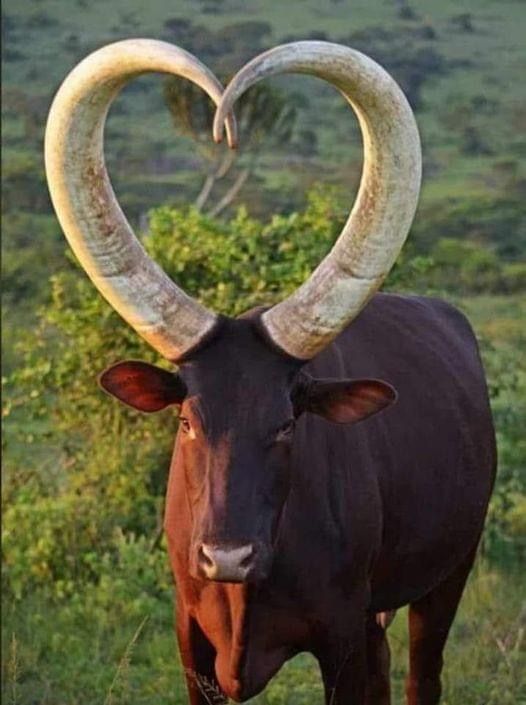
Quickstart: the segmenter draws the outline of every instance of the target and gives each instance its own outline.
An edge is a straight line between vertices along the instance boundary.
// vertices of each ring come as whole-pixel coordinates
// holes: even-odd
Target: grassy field
[[[50,595],[44,591],[4,604],[2,676],[4,703],[22,705],[183,705],[187,700],[173,632],[172,588],[164,550],[149,554],[145,537],[119,536],[117,557],[103,559],[97,583],[80,585],[72,595]],[[471,576],[446,648],[443,705],[520,705],[526,702],[526,613],[523,538],[510,536],[512,553],[485,540],[482,553]],[[491,385],[495,372],[493,359],[496,354],[503,365],[516,365],[517,380],[494,405],[497,423],[500,427],[499,442],[503,473],[510,462],[507,436],[503,434],[509,409],[524,414],[526,377],[523,363],[518,365],[517,352],[523,346],[526,303],[523,297],[478,296],[456,301],[469,316],[481,340]],[[262,694],[252,701],[255,705],[322,705],[322,692],[317,663],[304,653],[287,664]],[[392,659],[393,704],[402,703],[407,660],[406,610],[400,610],[389,631]]]
[[[3,702],[16,705],[185,705],[186,695],[173,632],[170,589],[155,597],[138,590],[134,595],[133,579],[125,592],[114,575],[112,585],[104,584],[80,594],[74,600],[57,605],[35,597],[15,606],[4,606],[3,679]],[[468,583],[445,653],[443,705],[523,705],[526,701],[526,670],[525,631],[526,627],[525,582],[520,572],[495,570],[479,560]],[[322,705],[323,695],[317,664],[311,656],[303,654],[286,664],[262,695],[249,701],[255,705]],[[407,669],[407,635],[405,610],[400,610],[389,630],[392,659],[393,705],[402,704],[404,679]]]
[[[526,93],[521,78],[526,68],[522,45],[524,30],[523,5],[515,0],[455,3],[418,2],[411,19],[404,18],[397,3],[380,0],[320,4],[312,0],[293,3],[267,2],[243,3],[231,0],[220,3],[154,0],[146,5],[138,1],[118,0],[105,5],[101,23],[101,1],[88,2],[63,0],[47,0],[39,3],[10,0],[4,4],[5,30],[9,50],[4,66],[3,144],[8,161],[23,153],[40,162],[42,127],[54,91],[70,69],[87,53],[111,41],[136,36],[171,39],[165,22],[175,18],[212,33],[201,49],[204,58],[222,31],[229,28],[239,46],[240,58],[232,46],[232,65],[240,69],[240,62],[262,49],[291,38],[309,38],[312,34],[359,47],[385,63],[400,81],[408,80],[403,60],[414,70],[430,71],[423,77],[416,108],[426,156],[426,177],[422,202],[457,195],[458,185],[479,193],[493,192],[495,164],[524,155],[525,145],[521,129]],[[175,133],[159,92],[160,79],[142,78],[118,100],[109,122],[107,146],[111,171],[119,191],[133,216],[164,199],[179,201],[195,195],[202,177],[190,144]],[[309,101],[300,112],[299,129],[314,128],[317,139],[317,154],[301,158],[294,144],[284,153],[271,150],[259,164],[259,184],[249,185],[246,195],[257,212],[300,203],[311,171],[313,179],[326,169],[328,178],[338,183],[359,167],[360,142],[341,98],[332,90],[309,78],[295,77],[276,80],[289,92],[299,92]],[[463,131],[467,124],[482,136],[483,145],[472,152],[462,148]],[[251,47],[247,22],[268,24],[268,32]],[[190,32],[175,39],[191,50],[199,40]],[[211,69],[220,68],[220,57],[210,56]],[[258,189],[268,193],[269,203],[260,203]],[[158,172],[161,159],[171,166]],[[467,30],[457,19],[467,15]],[[279,199],[284,187],[289,199]],[[432,65],[421,69],[427,56]],[[280,178],[281,190],[272,186]],[[301,168],[290,167],[300,159]]]
[[[317,37],[359,48],[381,62],[404,87],[415,110],[424,148],[424,180],[419,215],[415,223],[415,240],[422,248],[441,236],[471,239],[508,260],[518,260],[526,244],[526,216],[524,198],[526,142],[523,129],[526,107],[523,6],[518,0],[453,2],[364,0],[320,3],[312,0],[290,3],[229,0],[153,0],[147,4],[134,0],[117,0],[103,4],[101,0],[7,0],[3,5],[2,141],[4,317],[7,329],[34,324],[33,308],[48,299],[48,275],[64,269],[63,240],[49,201],[43,167],[43,138],[47,114],[55,91],[68,72],[88,53],[112,41],[139,36],[168,40],[195,52],[217,72],[229,75],[255,54],[282,41]],[[303,208],[308,190],[316,183],[345,185],[350,201],[359,179],[361,164],[361,142],[355,120],[339,94],[324,83],[301,75],[275,78],[273,83],[300,106],[291,141],[281,149],[264,142],[253,172],[233,205],[243,204],[258,217]],[[193,144],[175,129],[162,96],[163,78],[144,76],[125,89],[110,112],[106,134],[107,161],[118,196],[131,222],[142,229],[149,209],[163,203],[180,204],[195,200],[209,165],[196,152]],[[238,163],[247,164],[253,158],[242,137]],[[230,182],[226,179],[209,204],[216,203]],[[469,213],[457,215],[457,203],[469,204]],[[433,218],[439,221],[432,233],[426,233]],[[9,344],[5,354],[9,367],[12,358]]]

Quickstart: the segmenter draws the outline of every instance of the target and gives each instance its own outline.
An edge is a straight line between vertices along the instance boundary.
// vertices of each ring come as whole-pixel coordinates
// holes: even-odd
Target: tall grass
[[[526,655],[523,649],[526,611],[526,585],[523,574],[517,569],[511,572],[492,569],[479,559],[469,580],[447,643],[444,656],[443,687],[442,705],[520,705],[526,702]],[[401,703],[407,659],[407,634],[406,625],[407,609],[399,612],[389,632],[393,663],[394,703]]]
[[[20,673],[18,654],[18,642],[15,634],[13,631],[11,639],[6,667],[6,685],[8,690],[7,697],[8,698],[7,702],[11,705],[17,705],[19,701],[18,696],[18,684]]]
[[[107,693],[104,701],[104,705],[117,705],[121,702],[126,703],[128,699],[124,697],[129,695],[129,673],[131,664],[131,660],[134,648],[145,625],[148,620],[148,615],[141,622],[127,645],[118,665],[113,679]]]
[[[3,699],[10,705],[171,705],[186,705],[187,699],[183,670],[178,660],[173,627],[171,596],[168,590],[147,603],[132,594],[125,599],[120,594],[112,603],[111,580],[93,588],[97,594],[80,594],[60,602],[36,594],[22,604],[4,608]],[[524,576],[518,571],[497,570],[479,561],[469,581],[447,644],[445,655],[443,705],[524,705],[526,701],[526,655],[525,650],[526,608]],[[252,700],[253,705],[323,705],[323,693],[317,664],[311,656],[303,654],[285,665],[263,694]],[[406,610],[400,610],[389,630],[392,658],[393,705],[402,703],[407,660]],[[221,693],[201,681],[198,685],[216,705]],[[129,591],[138,590],[135,583]]]

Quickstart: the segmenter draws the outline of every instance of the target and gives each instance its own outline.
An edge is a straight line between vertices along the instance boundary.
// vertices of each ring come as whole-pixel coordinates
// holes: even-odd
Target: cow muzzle
[[[230,544],[219,544],[201,543],[198,549],[197,558],[197,566],[200,577],[210,580],[222,582],[244,582],[261,576],[261,567],[257,547],[251,543],[238,545]]]

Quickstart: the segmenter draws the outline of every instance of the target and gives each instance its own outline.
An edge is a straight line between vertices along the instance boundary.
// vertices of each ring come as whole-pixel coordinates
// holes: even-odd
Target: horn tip
[[[224,133],[224,127],[222,123],[217,124],[219,123],[216,122],[213,127],[213,139],[215,143],[219,144],[223,141]],[[232,141],[233,137],[229,139]]]

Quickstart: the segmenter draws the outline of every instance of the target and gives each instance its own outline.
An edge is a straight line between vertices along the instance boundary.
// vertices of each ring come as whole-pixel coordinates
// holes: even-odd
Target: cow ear
[[[155,366],[141,361],[124,361],[111,366],[102,373],[99,378],[99,384],[106,392],[128,405],[140,411],[147,412],[153,412],[161,410],[172,404],[182,404],[186,393],[186,387],[181,378],[177,375]]]
[[[332,422],[344,424],[349,423],[355,423],[372,415],[394,403],[397,397],[395,389],[387,383],[380,380],[370,379],[348,380],[335,380],[311,379],[300,396],[300,411],[307,411],[319,415]]]

